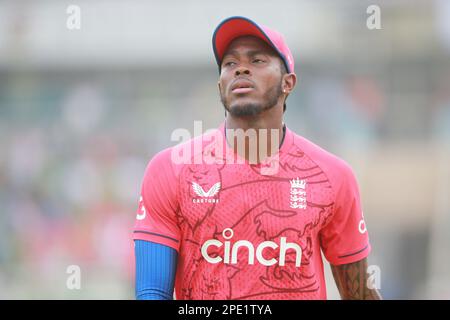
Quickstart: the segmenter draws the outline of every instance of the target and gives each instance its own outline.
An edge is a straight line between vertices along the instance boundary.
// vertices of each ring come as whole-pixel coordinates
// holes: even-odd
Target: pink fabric
[[[286,128],[286,136],[278,155],[278,172],[273,175],[260,174],[261,165],[241,164],[229,164],[226,159],[233,152],[225,141],[223,123],[215,134],[206,134],[183,145],[192,151],[191,161],[207,156],[215,160],[214,164],[174,164],[172,156],[180,151],[180,146],[167,149],[157,154],[150,162],[146,170],[142,186],[142,200],[139,205],[134,232],[134,239],[146,240],[170,246],[179,252],[179,256],[175,290],[177,299],[326,299],[326,290],[321,253],[334,265],[356,262],[368,256],[370,249],[369,238],[363,218],[357,181],[351,169],[347,163]],[[217,150],[224,150],[224,156]]]

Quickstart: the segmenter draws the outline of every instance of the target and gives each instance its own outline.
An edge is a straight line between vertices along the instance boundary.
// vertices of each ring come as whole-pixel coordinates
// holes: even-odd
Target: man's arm
[[[159,244],[147,241],[139,240],[135,240],[136,274],[135,294],[137,300],[173,300],[174,285],[176,272],[177,258],[178,255],[175,249]]]
[[[331,269],[338,289],[342,299],[345,300],[381,300],[382,298],[380,294],[376,288],[370,289],[367,285],[368,276],[367,271],[367,260],[366,258],[359,261],[352,263],[335,266],[331,264]]]

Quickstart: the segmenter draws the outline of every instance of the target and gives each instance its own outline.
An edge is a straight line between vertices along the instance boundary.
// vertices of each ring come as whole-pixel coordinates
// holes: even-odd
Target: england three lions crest
[[[297,177],[291,180],[290,181],[291,186],[290,191],[290,208],[297,209],[303,209],[303,210],[307,208],[306,193],[306,180],[302,180]]]

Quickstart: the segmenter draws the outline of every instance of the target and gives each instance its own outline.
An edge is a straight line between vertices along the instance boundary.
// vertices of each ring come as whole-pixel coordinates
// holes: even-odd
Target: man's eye
[[[254,59],[253,62],[256,63],[260,63],[264,62],[264,60],[260,59]]]
[[[231,66],[235,64],[235,62],[231,61],[227,61],[229,62],[225,62],[224,65],[225,66]]]

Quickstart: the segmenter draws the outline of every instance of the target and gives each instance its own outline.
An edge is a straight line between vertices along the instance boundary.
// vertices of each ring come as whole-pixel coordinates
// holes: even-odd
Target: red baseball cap
[[[222,21],[215,30],[213,36],[212,43],[215,56],[220,72],[222,59],[225,52],[230,43],[235,39],[241,36],[249,35],[258,37],[270,45],[278,54],[284,63],[288,73],[294,73],[294,60],[292,54],[283,37],[280,33],[272,29],[257,23],[245,17],[239,16],[233,16]]]

